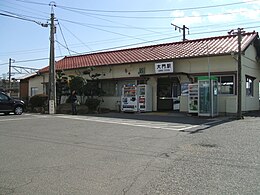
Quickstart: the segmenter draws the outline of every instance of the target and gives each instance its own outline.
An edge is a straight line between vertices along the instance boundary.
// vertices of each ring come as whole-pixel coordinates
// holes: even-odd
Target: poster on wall
[[[172,73],[174,71],[173,66],[173,62],[162,62],[160,63],[155,63],[155,73]]]

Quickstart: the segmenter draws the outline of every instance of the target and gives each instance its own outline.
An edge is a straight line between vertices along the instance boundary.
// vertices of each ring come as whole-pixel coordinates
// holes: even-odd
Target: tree
[[[95,69],[92,67],[90,68],[89,68],[83,72],[77,71],[77,75],[76,76],[72,75],[70,75],[69,88],[71,92],[75,90],[78,95],[81,96],[81,101],[82,103],[86,96],[87,98],[85,103],[88,107],[90,112],[97,110],[98,106],[99,106],[101,101],[97,98],[104,94],[100,86],[99,77],[102,75],[98,73],[91,74],[91,72]],[[70,98],[66,101],[70,103]]]
[[[82,94],[83,96],[83,89],[86,82],[85,83],[85,79],[81,76],[71,76],[70,75],[71,79],[69,83],[70,92],[71,91],[75,90],[77,93],[77,94],[81,96]]]
[[[56,91],[57,103],[59,106],[61,99],[61,97],[64,95],[69,95],[70,93],[70,91],[68,83],[68,78],[62,71],[58,71],[56,75]]]

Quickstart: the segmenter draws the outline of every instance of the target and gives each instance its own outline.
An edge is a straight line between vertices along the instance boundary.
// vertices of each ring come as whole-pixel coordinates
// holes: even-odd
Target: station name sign
[[[162,62],[160,63],[155,63],[155,73],[172,73],[174,71],[173,66],[173,62]]]

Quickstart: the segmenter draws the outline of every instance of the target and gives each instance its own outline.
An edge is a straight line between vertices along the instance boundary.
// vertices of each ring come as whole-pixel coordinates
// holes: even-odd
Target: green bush
[[[87,99],[85,103],[88,108],[90,112],[97,111],[97,109],[101,101],[97,99],[93,98],[88,98],[90,99]]]
[[[36,107],[43,107],[47,105],[48,96],[44,94],[38,94],[36,95],[31,97],[29,102],[32,108],[32,109]]]

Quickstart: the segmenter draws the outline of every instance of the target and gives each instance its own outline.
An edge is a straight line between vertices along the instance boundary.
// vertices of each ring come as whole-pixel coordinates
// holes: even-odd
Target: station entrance
[[[178,98],[181,94],[181,86],[178,78],[176,77],[166,77],[164,78],[158,78],[157,81],[157,110],[160,111],[178,111],[179,109],[179,98]]]

